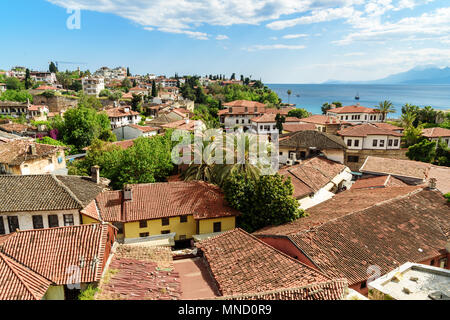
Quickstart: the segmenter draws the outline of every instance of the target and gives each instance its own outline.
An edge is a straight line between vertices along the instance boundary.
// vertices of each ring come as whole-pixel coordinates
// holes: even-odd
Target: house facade
[[[82,78],[82,85],[83,91],[85,94],[98,97],[101,91],[105,89],[105,81],[103,77],[96,77],[88,76],[90,77],[86,77]]]
[[[121,107],[113,108],[105,110],[105,111],[109,118],[111,123],[111,128],[114,129],[119,128],[123,126],[130,125],[138,125],[141,121],[141,117],[140,113],[132,110],[130,106]]]
[[[378,110],[371,108],[364,107],[357,104],[358,105],[346,106],[338,108],[332,108],[326,112],[328,116],[332,116],[337,118],[341,121],[344,121],[353,124],[372,123],[383,122],[383,116]]]
[[[16,232],[16,230],[27,230],[51,228],[66,226],[74,226],[82,224],[80,212],[91,200],[105,189],[104,185],[98,184],[85,178],[72,176],[34,175],[32,176],[0,176],[0,235]]]
[[[252,133],[269,135],[279,133],[279,130],[276,125],[276,114],[271,113],[269,114],[264,114],[261,116],[251,119],[251,129]],[[283,123],[283,129],[285,125],[293,125],[300,124],[300,119],[295,117],[285,117],[285,123]]]
[[[117,141],[128,140],[132,140],[136,139],[140,137],[149,137],[157,135],[159,130],[156,128],[148,126],[141,126],[133,124],[130,124],[125,126],[119,127],[113,130],[113,134],[115,134],[117,138]]]
[[[203,182],[176,182],[134,185],[128,186],[121,191],[106,192],[101,194],[82,212],[84,224],[100,221],[110,222],[119,228],[118,237],[126,243],[147,242],[166,240],[168,245],[173,245],[175,241],[182,241],[192,239],[197,235],[214,234],[234,229],[236,225],[236,217],[239,213],[227,205],[219,188]]]
[[[343,141],[340,137],[333,135],[313,130],[294,132],[280,136],[279,141],[279,162],[282,164],[292,165],[304,160],[317,156],[322,155],[328,159],[343,164],[345,160],[346,147]]]
[[[65,152],[63,147],[35,143],[35,142],[23,140],[15,140],[0,145],[0,174],[18,175],[41,174],[47,174],[66,168]]]
[[[437,144],[441,139],[450,149],[450,129],[435,127],[437,128],[431,128],[423,129],[422,134],[426,138],[431,141],[435,141]]]

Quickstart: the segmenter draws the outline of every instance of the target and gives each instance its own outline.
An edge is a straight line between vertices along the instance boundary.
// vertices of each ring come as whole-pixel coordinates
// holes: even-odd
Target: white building
[[[85,94],[98,97],[101,91],[105,89],[105,82],[103,77],[90,77],[90,76],[82,79],[82,84],[83,90]]]
[[[327,111],[327,115],[330,116],[337,117],[340,121],[344,121],[348,123],[355,124],[370,123],[383,122],[383,116],[378,110],[361,106],[357,104],[358,105],[346,106],[339,108],[333,108]]]
[[[430,128],[424,129],[423,128],[422,135],[428,139],[437,143],[440,139],[447,144],[447,145],[450,149],[450,130],[445,128],[435,127],[437,128]]]
[[[251,119],[251,129],[253,133],[260,134],[265,134],[267,135],[279,133],[279,131],[276,125],[276,114],[272,113],[270,114],[264,114],[255,118]],[[300,124],[300,119],[295,117],[285,117],[285,124]]]
[[[122,126],[115,129],[113,131],[117,138],[117,141],[127,140],[131,140],[135,139],[139,137],[149,137],[154,136],[158,134],[158,128],[156,128],[148,126],[141,126],[133,124],[130,125]]]
[[[108,109],[105,111],[109,118],[111,123],[111,128],[113,129],[128,125],[138,125],[141,121],[141,117],[140,113],[131,110],[130,105],[125,107],[121,107]]]
[[[127,77],[127,68],[122,67],[118,67],[113,69],[111,69],[107,67],[102,67],[94,73],[94,76],[101,77],[109,81],[113,80],[117,80],[121,81]]]
[[[303,161],[299,165],[287,166],[278,172],[285,177],[290,177],[294,188],[294,192],[293,196],[298,200],[300,208],[305,210],[330,199],[338,192],[349,189],[352,183],[352,174],[350,169],[344,165],[327,159],[322,157],[317,157]]]
[[[403,134],[396,131],[380,128],[372,124],[363,124],[343,129],[337,133],[342,136],[346,145],[349,150],[398,150],[401,146],[401,139]]]
[[[44,82],[50,84],[56,84],[57,82],[56,74],[54,73],[49,72],[31,71],[30,74],[31,79],[32,79],[37,82]]]

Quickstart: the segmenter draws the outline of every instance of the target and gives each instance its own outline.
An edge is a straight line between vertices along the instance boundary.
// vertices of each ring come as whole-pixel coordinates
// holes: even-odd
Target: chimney
[[[437,182],[436,178],[430,178],[429,181],[429,189],[432,190],[436,190],[436,182]]]
[[[123,197],[125,202],[126,201],[132,201],[133,199],[132,193],[132,189],[131,185],[128,185],[128,184],[124,186]]]
[[[91,179],[94,183],[99,184],[100,184],[100,167],[98,166],[93,166],[91,169]]]

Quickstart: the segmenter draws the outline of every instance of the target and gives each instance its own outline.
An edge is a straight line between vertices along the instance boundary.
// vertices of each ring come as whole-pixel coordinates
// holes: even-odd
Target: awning
[[[193,239],[197,242],[201,241],[206,240],[219,235],[223,233],[224,232],[216,232],[218,233],[201,234],[197,235],[193,235]]]

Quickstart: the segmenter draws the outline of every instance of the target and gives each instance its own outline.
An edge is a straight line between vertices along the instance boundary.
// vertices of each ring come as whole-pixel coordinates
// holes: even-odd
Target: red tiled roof
[[[355,212],[367,209],[380,203],[404,196],[421,189],[420,187],[414,186],[408,186],[406,187],[378,188],[379,189],[351,189],[337,194],[331,199],[306,210],[309,215],[287,224],[276,226],[266,227],[254,233],[260,235],[291,235],[314,228],[333,220]]]
[[[202,124],[200,123],[202,122],[198,120],[194,121],[194,120],[188,122],[188,124],[186,120],[178,120],[180,121],[176,121],[161,125],[162,128],[169,129],[176,129],[181,130],[194,131],[195,129],[196,123]]]
[[[318,191],[329,183],[347,167],[343,165],[321,157],[316,157],[305,161],[297,165],[284,168],[279,171],[280,174],[286,177],[290,177],[294,187],[294,192],[293,196],[297,199],[303,198],[308,195],[313,194]]]
[[[374,173],[378,174],[391,175],[401,177],[413,178],[423,180],[427,177],[431,164],[416,161],[408,160],[404,160],[384,158],[379,157],[369,156],[366,160],[362,167],[360,168],[360,172],[367,173]]]
[[[47,108],[47,106],[43,105],[31,105],[28,107],[28,111],[39,111],[45,108]]]
[[[133,128],[137,129],[145,133],[154,131],[158,131],[158,129],[153,127],[147,126],[143,126],[132,124],[128,125]]]
[[[331,281],[328,277],[316,270],[288,256],[240,229],[236,229],[196,244],[197,248],[202,251],[212,274],[218,284],[218,288],[222,295],[229,296],[229,295],[254,294],[282,288],[293,288]],[[327,297],[331,299],[339,297]]]
[[[221,217],[236,216],[239,212],[228,206],[221,191],[218,187],[199,181],[194,181],[190,182],[178,182],[162,183],[131,185],[133,201],[123,201],[123,191],[105,192],[99,195],[96,200],[101,216],[104,221],[113,222],[121,221],[128,222],[186,215],[193,215],[195,219],[208,219]]]
[[[348,279],[350,285],[365,281],[369,276],[368,270],[372,266],[377,266],[382,274],[386,274],[408,261],[412,262],[421,263],[435,257],[441,256],[450,238],[450,208],[443,197],[439,192],[427,190],[420,190],[383,203],[378,203],[363,210],[355,210],[350,214],[330,221],[313,230],[289,236],[298,248],[326,274],[333,277],[342,277]]]
[[[58,88],[51,86],[41,85],[43,86],[40,86],[34,90],[59,90]]]
[[[284,124],[283,125],[283,131],[290,132],[294,132],[311,130],[315,130],[317,129],[314,123],[298,124],[286,123]]]
[[[398,132],[387,129],[382,128],[378,128],[378,127],[372,124],[363,124],[352,127],[349,127],[341,130],[337,133],[342,136],[359,137],[365,137],[369,135],[378,135],[395,136],[399,137],[403,136],[403,134]]]
[[[4,254],[49,280],[57,285],[63,285],[71,283],[73,275],[70,268],[76,267],[79,268],[79,283],[89,283],[99,281],[105,260],[105,247],[107,240],[108,231],[112,226],[105,224],[94,224],[92,225],[85,225],[24,231],[17,232],[9,235],[0,241],[0,251]]]
[[[301,122],[323,125],[330,124],[340,124],[342,123],[340,119],[337,118],[332,116],[322,115],[312,115],[312,116],[305,118],[300,119]]]
[[[383,176],[373,177],[365,179],[361,179],[357,181],[353,184],[351,188],[352,190],[356,189],[379,188],[392,187],[396,187],[407,186],[405,183],[398,179],[389,175],[387,176]]]
[[[0,300],[41,300],[44,296],[52,282],[27,267],[17,262],[0,252]]]
[[[381,122],[377,122],[379,123],[371,123],[375,126],[379,128],[384,129],[395,131],[404,131],[404,128],[393,125],[389,123]]]
[[[19,165],[26,161],[31,160],[42,158],[47,158],[63,150],[63,148],[59,146],[48,145],[44,144],[39,144],[34,142],[22,140],[14,140],[0,145],[0,163],[12,165]],[[36,150],[36,154],[32,155],[31,150],[32,146],[35,146]]]
[[[437,127],[435,128],[431,128],[423,129],[422,131],[422,135],[425,137],[430,138],[449,137],[450,137],[450,129],[449,129]]]
[[[139,115],[141,113],[134,111],[132,111],[131,107],[119,107],[117,108],[113,108],[105,110],[105,111],[109,118],[116,117],[123,117],[135,115]],[[129,112],[125,112],[125,108],[129,108]]]
[[[345,106],[338,108],[330,109],[329,112],[341,114],[342,113],[380,113],[379,110],[371,108],[369,108],[357,105],[354,105],[350,106]]]
[[[223,106],[228,107],[240,107],[242,108],[247,107],[253,109],[254,107],[263,108],[265,107],[265,104],[258,102],[254,101],[242,100],[238,100],[234,101],[223,104]]]

